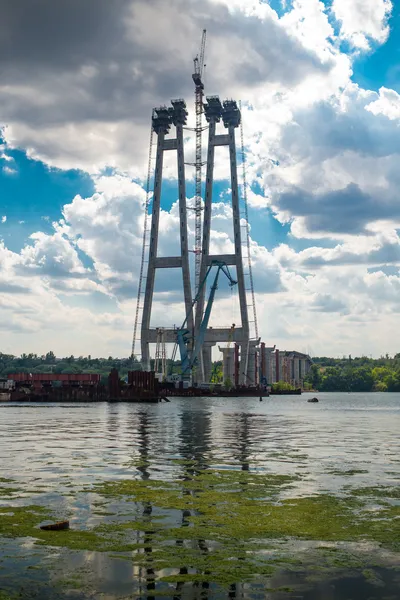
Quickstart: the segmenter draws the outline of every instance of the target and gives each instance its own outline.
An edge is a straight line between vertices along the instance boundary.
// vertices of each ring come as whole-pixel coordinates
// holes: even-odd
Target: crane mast
[[[195,214],[195,246],[194,250],[195,256],[195,297],[198,291],[200,275],[201,259],[201,221],[202,201],[201,197],[202,177],[202,118],[203,106],[204,84],[202,80],[204,66],[204,62],[206,38],[206,30],[204,29],[202,33],[200,52],[194,59],[194,72],[192,76],[195,86],[195,103],[196,125],[195,131],[196,135],[195,172],[195,204],[194,208]]]

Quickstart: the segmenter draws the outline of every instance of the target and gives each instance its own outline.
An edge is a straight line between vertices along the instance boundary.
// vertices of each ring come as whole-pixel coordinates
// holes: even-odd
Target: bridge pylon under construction
[[[235,132],[241,125],[241,111],[235,100],[221,101],[218,96],[208,96],[203,108],[208,128],[208,138],[200,268],[199,282],[204,280],[207,270],[215,260],[235,268],[239,301],[241,323],[236,325],[234,329],[227,322],[226,327],[208,328],[205,333],[203,345],[199,357],[199,365],[194,374],[195,383],[210,382],[212,371],[212,347],[221,343],[234,343],[239,349],[239,383],[245,385],[255,380],[254,362],[258,339],[252,282],[247,208],[244,185],[241,198],[239,192],[236,137]],[[163,331],[163,343],[176,343],[176,329],[157,322],[157,327],[150,326],[156,270],[166,268],[176,268],[182,271],[184,302],[187,320],[187,328],[191,333],[193,345],[198,337],[205,308],[206,292],[205,284],[197,298],[197,302],[193,304],[189,258],[184,147],[183,132],[187,117],[186,104],[182,99],[170,101],[172,106],[154,109],[152,120],[152,134],[156,136],[156,154],[150,227],[146,230],[146,224],[149,213],[149,188],[146,206],[144,244],[138,295],[138,302],[132,353],[138,352],[140,343],[141,361],[143,370],[150,370],[150,345],[157,343],[160,327]],[[218,145],[229,148],[231,202],[233,225],[233,252],[229,254],[210,254],[210,239],[212,224],[212,215],[215,149]],[[163,160],[165,152],[176,152],[178,171],[180,256],[158,257],[157,253],[163,177]],[[254,319],[249,323],[248,300],[253,309]],[[216,127],[222,121],[225,133],[216,134]],[[165,137],[175,127],[175,138]],[[251,323],[256,334],[251,335]],[[251,287],[246,279],[250,276]]]

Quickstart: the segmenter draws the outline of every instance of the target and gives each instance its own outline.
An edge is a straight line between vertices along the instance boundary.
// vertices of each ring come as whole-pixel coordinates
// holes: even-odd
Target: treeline
[[[0,377],[6,378],[9,373],[88,373],[100,374],[103,377],[107,377],[112,368],[118,369],[121,378],[126,377],[129,370],[133,370],[139,367],[139,362],[130,358],[115,358],[111,356],[107,358],[91,358],[90,355],[86,357],[81,356],[77,357],[72,356],[57,359],[54,353],[51,351],[46,354],[40,356],[36,354],[22,354],[19,358],[9,354],[0,353]]]
[[[314,363],[306,379],[307,384],[320,391],[358,391],[362,392],[379,391],[395,392],[400,391],[400,353],[393,357],[385,356],[378,359],[374,359],[367,357],[347,358],[337,359],[326,357],[317,357],[313,358]]]
[[[316,357],[312,359],[314,363],[304,383],[306,387],[322,391],[358,391],[362,392],[377,391],[400,392],[400,353],[392,357],[386,356],[376,359],[365,357],[335,359],[328,357]],[[121,378],[126,378],[128,371],[141,368],[139,362],[131,357],[127,358],[115,358],[111,356],[107,358],[78,357],[70,356],[62,358],[56,358],[54,352],[50,351],[44,355],[30,354],[23,354],[19,357],[9,354],[0,353],[0,377],[6,378],[9,373],[94,373],[106,378],[112,368],[118,369]],[[216,361],[213,366],[211,381],[215,383],[222,383],[222,361]],[[176,361],[169,368],[170,373],[179,371],[180,362]],[[150,366],[154,369],[154,360]]]

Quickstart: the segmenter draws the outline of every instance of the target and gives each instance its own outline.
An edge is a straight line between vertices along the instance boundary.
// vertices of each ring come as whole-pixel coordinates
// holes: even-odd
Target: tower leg
[[[185,315],[187,318],[187,327],[193,336],[194,333],[194,327],[192,303],[191,283],[190,281],[189,258],[188,247],[187,224],[186,189],[185,182],[184,152],[183,145],[183,129],[182,122],[176,125],[177,145],[178,176],[179,198],[180,226],[181,255],[182,259],[182,270],[185,310]]]
[[[158,133],[154,182],[153,203],[148,266],[144,302],[142,323],[141,340],[142,368],[146,371],[150,371],[150,360],[148,331],[150,327],[150,321],[154,290],[155,270],[155,263],[157,255],[159,227],[160,205],[162,182],[162,178],[165,131],[161,129]]]
[[[202,249],[199,282],[201,283],[204,279],[208,267],[207,260],[209,256],[210,233],[212,205],[213,173],[214,167],[214,142],[216,125],[215,120],[211,120],[209,124],[209,133],[207,159],[205,200],[204,206],[203,229]],[[196,306],[195,321],[195,337],[198,337],[201,323],[204,311],[204,307],[206,290],[206,285],[201,290]],[[206,369],[204,363],[204,358],[203,353],[200,353],[200,376],[203,381],[208,381],[206,377]]]
[[[183,126],[186,122],[187,116],[186,103],[182,100],[171,100],[172,108],[163,107],[154,110],[152,124],[157,136],[157,148],[154,181],[153,204],[149,249],[149,254],[143,311],[141,335],[142,369],[150,371],[150,359],[149,344],[155,342],[155,331],[150,328],[155,276],[156,269],[165,268],[180,268],[182,272],[184,294],[185,314],[188,329],[194,334],[193,314],[188,252],[186,199],[183,134]],[[180,256],[170,257],[157,257],[159,229],[163,163],[163,156],[165,151],[177,151],[180,227],[180,243],[181,249]],[[163,346],[166,340],[176,342],[176,335],[173,329],[163,328]],[[169,132],[172,122],[176,127],[176,139],[165,139],[165,134]]]
[[[241,383],[246,383],[244,372],[247,374],[248,367],[249,339],[249,326],[245,285],[242,255],[242,249],[240,223],[239,196],[238,191],[237,164],[236,155],[235,128],[231,124],[228,129],[229,133],[229,149],[231,177],[232,202],[233,220],[234,242],[236,261],[236,270],[242,328],[243,332],[241,354],[240,379]]]

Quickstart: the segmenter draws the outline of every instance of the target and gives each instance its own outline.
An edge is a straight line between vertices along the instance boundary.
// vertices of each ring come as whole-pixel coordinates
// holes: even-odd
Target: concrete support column
[[[267,384],[270,385],[275,382],[275,376],[274,378],[275,370],[275,363],[274,365],[275,357],[274,352],[275,346],[271,347],[264,347],[265,361],[265,376],[267,380]]]
[[[224,384],[228,379],[233,387],[235,385],[234,368],[234,348],[227,348],[219,347],[220,352],[222,352],[223,356],[223,382]]]
[[[209,124],[209,131],[206,174],[206,183],[204,209],[203,222],[202,254],[200,276],[200,284],[206,275],[207,267],[207,260],[209,253],[210,232],[211,226],[212,201],[214,161],[215,149],[214,142],[216,125],[215,120],[211,120]],[[207,289],[205,285],[200,292],[196,307],[196,333],[200,325],[204,310],[205,294]]]
[[[256,357],[257,349],[256,347],[258,343],[257,339],[256,341],[251,340],[249,344],[248,353],[248,363],[247,370],[246,385],[256,385],[258,382],[258,373],[256,376]]]
[[[150,371],[150,361],[149,346],[147,332],[150,327],[150,322],[152,305],[154,288],[155,272],[155,261],[157,256],[159,225],[160,205],[162,182],[163,159],[164,147],[165,130],[161,129],[157,132],[157,147],[154,180],[153,205],[151,225],[149,255],[143,312],[142,323],[141,343],[142,363],[143,370]]]
[[[188,247],[187,224],[186,194],[183,137],[183,126],[181,122],[176,125],[177,153],[178,179],[179,199],[180,225],[180,237],[182,264],[182,271],[185,309],[185,313],[187,317],[187,327],[194,335],[194,328],[191,287],[190,276]]]
[[[171,101],[172,107],[168,108],[164,106],[154,109],[152,119],[152,127],[157,136],[157,144],[152,207],[152,215],[150,232],[148,262],[142,319],[141,336],[142,368],[146,371],[150,371],[150,362],[149,345],[153,335],[150,326],[156,268],[180,268],[182,272],[185,309],[185,315],[187,319],[187,326],[193,337],[194,329],[188,250],[186,200],[183,133],[183,126],[186,122],[187,116],[186,103],[181,99]],[[178,182],[180,222],[180,235],[181,257],[157,257],[158,246],[159,224],[162,184],[162,176],[164,151],[177,151]],[[176,128],[176,138],[165,140],[165,136],[170,130],[172,123]],[[189,353],[192,346],[189,345]]]
[[[229,148],[231,179],[232,201],[233,220],[234,242],[236,261],[236,276],[238,284],[239,301],[243,334],[241,358],[241,383],[246,383],[244,374],[248,368],[248,352],[249,328],[246,293],[245,286],[242,253],[239,200],[236,153],[235,130],[234,126],[230,125],[228,129],[229,135]]]
[[[213,342],[204,342],[202,350],[202,355],[204,371],[204,377],[203,381],[206,383],[209,383],[211,379],[212,369],[212,348],[216,344]]]
[[[276,382],[280,381],[281,377],[280,360],[280,353],[278,349],[277,349],[275,353],[275,382]]]
[[[210,117],[209,124],[209,133],[207,158],[206,177],[205,200],[204,204],[203,227],[202,250],[199,284],[203,281],[207,271],[207,259],[209,255],[210,232],[211,226],[213,179],[215,148],[214,143],[216,124],[216,120]],[[206,291],[206,285],[204,285],[199,294],[195,309],[195,339],[198,337],[201,323],[203,317]],[[203,361],[203,354],[201,354],[200,363],[200,375],[203,381],[207,382],[205,368]]]
[[[294,357],[293,359],[294,363],[294,375],[295,385],[299,385],[300,379],[300,364],[299,366],[300,361],[298,358]]]

